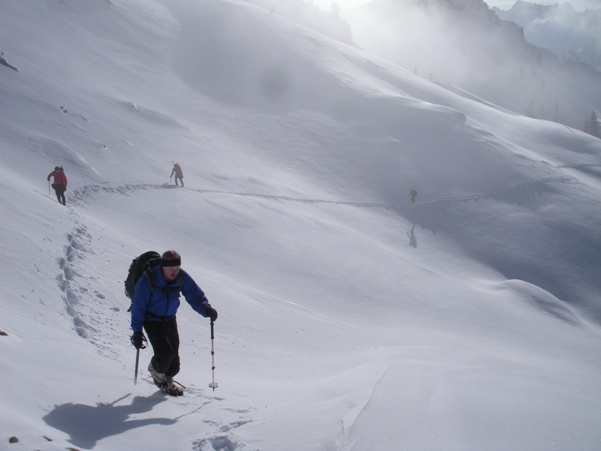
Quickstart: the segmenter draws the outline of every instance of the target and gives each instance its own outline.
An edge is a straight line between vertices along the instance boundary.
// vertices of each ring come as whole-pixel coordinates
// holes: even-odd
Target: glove
[[[212,321],[216,321],[218,315],[217,311],[213,308],[211,307],[207,307],[206,310],[206,314]]]
[[[145,349],[146,347],[145,343],[147,342],[146,338],[143,334],[142,332],[135,332],[131,337],[131,342],[133,346],[137,349]]]

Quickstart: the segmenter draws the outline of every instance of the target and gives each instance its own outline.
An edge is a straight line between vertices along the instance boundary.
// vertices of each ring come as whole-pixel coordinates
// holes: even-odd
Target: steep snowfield
[[[516,115],[466,94],[447,91],[387,62],[321,36],[247,1],[64,0],[4,0],[0,9],[0,52],[17,71],[0,65],[1,218],[0,325],[0,370],[6,386],[0,405],[0,449],[313,450],[598,449],[601,444],[600,281],[600,141],[569,128]],[[196,279],[220,313],[215,329],[217,391],[212,389],[209,323],[183,304],[179,313],[184,398],[164,398],[150,383],[145,370],[151,353],[141,351],[139,384],[133,385],[134,358],[123,281],[131,258],[145,250],[180,249],[184,268]],[[45,176],[61,163],[70,179],[66,209],[49,194]],[[172,160],[182,164],[186,189],[175,188],[169,178]],[[416,204],[409,202],[410,188],[419,190]]]

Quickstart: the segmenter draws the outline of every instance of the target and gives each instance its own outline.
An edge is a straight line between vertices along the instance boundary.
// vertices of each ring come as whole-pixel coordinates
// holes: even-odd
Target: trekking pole
[[[218,385],[215,381],[215,361],[214,357],[215,353],[214,348],[214,322],[211,318],[210,327],[211,325],[211,344],[212,366],[212,381],[209,385],[209,387],[213,389],[214,392]]]
[[[140,349],[137,349],[136,355],[135,368],[134,383],[136,386],[137,382],[138,373],[139,361]]]

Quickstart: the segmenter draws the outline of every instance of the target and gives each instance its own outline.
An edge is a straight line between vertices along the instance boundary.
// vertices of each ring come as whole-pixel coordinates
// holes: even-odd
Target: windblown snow
[[[405,69],[318,34],[250,0],[3,0],[0,9],[0,52],[8,65],[0,65],[1,266],[0,277],[0,369],[5,387],[0,404],[0,450],[6,450],[325,450],[597,450],[601,448],[601,277],[601,140],[559,124],[533,119],[442,88]],[[178,315],[185,396],[171,399],[157,392],[146,372],[151,351],[141,350],[138,385],[133,384],[135,352],[129,341],[129,318],[123,282],[132,258],[148,250],[180,250],[184,268],[194,277],[220,314],[215,326],[215,392],[208,387],[212,379],[209,322],[183,303]],[[69,179],[66,207],[59,205],[45,178],[55,165],[62,165]],[[183,166],[185,188],[176,188],[169,176],[174,161]],[[419,191],[414,203],[409,199],[410,188]]]

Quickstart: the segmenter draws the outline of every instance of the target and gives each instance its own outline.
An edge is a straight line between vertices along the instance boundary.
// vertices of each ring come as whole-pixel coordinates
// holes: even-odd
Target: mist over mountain
[[[549,5],[534,4],[523,0],[518,0],[509,10],[505,11],[496,8],[492,9],[501,19],[514,22],[524,29],[524,36],[527,41],[539,47],[548,49],[552,51],[563,59],[569,61],[586,63],[601,71],[601,8],[582,11],[577,11],[568,3]]]
[[[351,25],[354,38],[358,45],[371,52],[396,63],[436,83],[465,90],[481,98],[521,114],[555,121],[581,129],[593,110],[601,110],[601,99],[595,87],[601,85],[601,73],[588,66],[565,61],[547,49],[536,46],[525,39],[523,29],[512,22],[501,20],[482,0],[410,0],[399,2],[388,0],[376,0],[350,11],[345,15]]]

